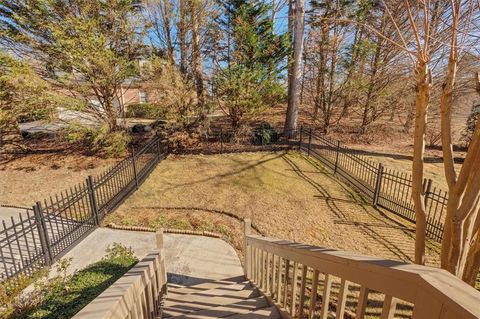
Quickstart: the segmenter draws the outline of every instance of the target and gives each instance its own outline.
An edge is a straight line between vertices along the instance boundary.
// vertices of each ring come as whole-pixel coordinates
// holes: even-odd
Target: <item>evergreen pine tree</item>
[[[223,48],[224,53],[220,62],[221,67],[214,81],[215,91],[221,99],[222,106],[230,118],[234,129],[238,129],[241,125],[246,116],[253,115],[268,107],[273,106],[285,98],[285,90],[282,84],[282,71],[285,67],[285,61],[289,48],[287,34],[275,34],[274,26],[269,13],[271,9],[269,5],[262,1],[230,0],[221,3],[225,13],[221,16],[220,23],[225,33],[225,38]]]

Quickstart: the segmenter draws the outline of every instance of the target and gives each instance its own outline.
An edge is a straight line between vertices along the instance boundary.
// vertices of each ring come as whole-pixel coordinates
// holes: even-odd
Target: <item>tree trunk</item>
[[[431,85],[431,75],[427,63],[421,60],[416,68],[417,83],[416,102],[415,130],[414,135],[414,141],[412,185],[412,195],[415,207],[416,225],[415,248],[415,263],[423,265],[425,261],[426,218],[426,214],[423,187],[425,138],[427,118],[427,113],[429,104]]]
[[[175,65],[175,56],[174,47],[171,34],[172,30],[171,25],[170,12],[171,14],[171,5],[170,0],[165,0],[163,1],[164,9],[164,18],[163,16],[164,24],[164,30],[167,49],[167,53],[169,61],[173,64],[171,65]]]
[[[179,12],[180,18],[178,28],[178,35],[180,50],[180,69],[181,73],[185,75],[187,71],[187,54],[186,31],[187,27],[186,22],[186,10],[187,12],[186,3],[187,0],[179,0]]]
[[[480,261],[480,234],[477,234],[476,239],[470,250],[466,261],[465,270],[463,274],[462,280],[475,287],[476,281],[479,275]]]
[[[285,125],[285,134],[291,135],[297,127],[298,112],[300,96],[301,68],[301,62],[303,50],[305,19],[305,13],[304,0],[295,0],[295,17],[294,38],[293,42],[294,46],[293,60],[292,62],[291,73],[289,77],[288,104]],[[291,0],[289,4],[293,5],[293,0]]]
[[[192,30],[191,28],[192,36],[192,54],[193,70],[195,82],[196,92],[199,105],[201,109],[201,117],[202,119],[206,116],[205,111],[205,98],[204,93],[203,72],[202,55],[201,57],[200,39],[199,28],[201,4],[198,0],[191,0],[190,7],[191,12]]]

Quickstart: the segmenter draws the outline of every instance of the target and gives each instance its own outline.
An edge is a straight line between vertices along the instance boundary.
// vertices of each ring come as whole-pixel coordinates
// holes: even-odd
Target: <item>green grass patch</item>
[[[90,265],[71,276],[61,275],[49,280],[45,283],[36,286],[34,291],[24,296],[17,303],[17,305],[11,314],[4,318],[26,318],[39,319],[48,318],[50,319],[71,318],[123,275],[138,262],[131,249],[115,244],[107,250],[107,255],[100,261]],[[38,299],[38,303],[34,302]]]

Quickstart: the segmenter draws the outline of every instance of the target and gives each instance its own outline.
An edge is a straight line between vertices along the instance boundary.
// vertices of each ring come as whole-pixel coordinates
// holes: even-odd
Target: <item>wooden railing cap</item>
[[[448,272],[442,269],[424,266],[397,261],[377,258],[334,249],[298,243],[286,240],[282,240],[254,235],[246,235],[247,244],[299,263],[340,278],[363,285],[367,287],[412,303],[420,300],[421,296],[428,295],[430,299],[435,300],[455,314],[467,319],[480,318],[480,293],[476,290]]]

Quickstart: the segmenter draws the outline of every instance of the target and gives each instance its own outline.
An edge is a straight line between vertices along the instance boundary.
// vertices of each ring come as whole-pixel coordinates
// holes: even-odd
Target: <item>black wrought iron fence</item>
[[[243,139],[245,144],[254,145],[267,145],[284,144],[289,141],[298,141],[299,137],[299,130],[295,129],[286,130],[282,127],[278,126],[272,126],[264,127],[261,126],[252,128],[247,132],[236,132],[232,129],[218,128],[204,135],[204,140],[208,142],[216,142],[226,144],[241,143]]]
[[[22,274],[29,275],[39,268],[50,265],[71,249],[73,245],[81,240],[98,226],[106,215],[113,210],[146,179],[157,163],[167,156],[167,147],[162,144],[158,136],[128,157],[98,176],[89,176],[85,181],[40,202],[35,203],[32,209],[27,208],[23,209],[15,208],[18,213],[18,217],[12,217],[8,220],[3,220],[0,232],[0,282],[8,281],[10,285],[16,282],[9,280]]]
[[[411,222],[415,222],[414,204],[412,198],[412,178],[410,174],[386,168],[380,163],[376,163],[362,155],[357,151],[342,146],[340,142],[329,139],[317,133],[310,128],[301,128],[299,136],[300,149],[309,155],[316,158],[337,175],[341,177],[376,206],[381,207]],[[448,193],[434,186],[431,179],[424,179],[425,204],[427,215],[427,236],[436,241],[440,242],[443,236],[444,222]]]

